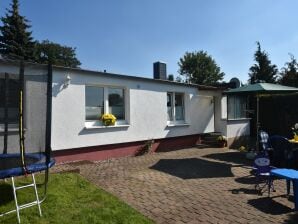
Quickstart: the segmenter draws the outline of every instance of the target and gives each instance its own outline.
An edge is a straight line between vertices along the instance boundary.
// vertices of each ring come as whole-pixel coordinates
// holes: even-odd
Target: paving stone
[[[157,223],[239,223],[298,223],[298,215],[293,211],[294,203],[284,196],[286,192],[286,184],[284,180],[277,180],[273,182],[277,192],[272,192],[269,199],[266,193],[260,197],[254,190],[254,179],[250,174],[252,162],[245,159],[244,154],[232,150],[213,148],[203,149],[191,148],[163,153],[158,153],[136,157],[129,157],[93,162],[80,162],[58,165],[53,168],[50,172],[62,172],[74,170],[98,186],[115,195],[125,202],[153,220]]]

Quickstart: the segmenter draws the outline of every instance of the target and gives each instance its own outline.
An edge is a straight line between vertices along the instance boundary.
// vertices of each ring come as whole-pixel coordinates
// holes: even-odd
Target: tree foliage
[[[19,4],[18,0],[12,0],[11,9],[7,9],[7,12],[4,17],[0,17],[3,24],[0,28],[0,55],[4,58],[19,60],[23,60],[32,61],[40,63],[45,63],[52,62],[52,64],[57,65],[68,67],[78,67],[81,63],[76,57],[75,48],[60,45],[60,44],[51,42],[47,40],[40,42],[34,41],[32,36],[32,32],[28,31],[32,26],[28,25],[29,21],[23,16],[19,15]]]
[[[206,85],[210,85],[215,83],[223,79],[224,75],[224,73],[220,71],[220,67],[216,64],[215,60],[209,55],[208,55],[206,51],[200,51],[198,52],[186,52],[184,56],[179,60],[178,64],[180,68],[178,72],[182,75],[186,76],[186,78],[189,82],[199,84]]]
[[[3,25],[0,28],[0,53],[3,57],[12,59],[16,59],[33,60],[34,58],[34,42],[32,36],[32,32],[28,31],[31,26],[27,24],[30,22],[24,17],[19,14],[19,5],[18,0],[13,0],[11,5],[11,9],[7,9],[7,12],[4,17],[0,17]]]
[[[35,49],[36,57],[36,62],[41,63],[45,63],[43,64],[50,62],[55,65],[67,67],[77,67],[81,64],[79,60],[76,58],[76,54],[75,52],[76,48],[69,47],[60,45],[61,44],[51,42],[48,40],[44,40],[44,41],[36,43],[36,51]]]
[[[266,52],[261,50],[261,46],[259,42],[257,42],[257,49],[254,55],[254,59],[256,62],[254,65],[250,67],[249,78],[250,76],[249,82],[252,84],[260,82],[276,83],[277,73],[278,75],[278,70],[276,65],[272,64],[267,53]]]
[[[282,68],[280,73],[281,77],[279,81],[280,84],[288,86],[298,87],[298,64],[294,56],[290,54],[291,60],[290,62],[285,63],[285,67]]]

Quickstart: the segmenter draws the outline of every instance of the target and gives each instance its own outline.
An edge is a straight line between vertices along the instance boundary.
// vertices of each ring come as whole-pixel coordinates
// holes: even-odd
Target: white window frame
[[[167,95],[170,94],[171,96],[171,100],[172,104],[171,106],[172,120],[167,120],[167,125],[173,125],[186,124],[186,116],[185,99],[185,93],[181,92],[167,92],[167,93],[166,97],[168,97]],[[182,120],[176,120],[176,116],[175,103],[175,94],[179,94],[182,95],[183,103],[182,101],[183,107],[183,111],[184,119]],[[167,116],[168,118],[168,113]]]
[[[122,89],[124,94],[124,118],[126,119],[118,120],[117,118],[115,126],[104,126],[100,120],[86,120],[86,108],[85,111],[84,117],[85,121],[85,126],[86,128],[103,127],[112,127],[127,126],[129,125],[128,120],[128,106],[127,102],[128,102],[127,98],[128,92],[126,87],[121,86],[101,85],[90,84],[86,84],[85,87],[85,91],[84,93],[86,94],[86,87],[94,87],[103,88],[104,92],[103,97],[104,95],[104,114],[107,113],[109,113],[109,100],[108,98],[109,94],[108,89],[111,88],[115,88]],[[86,107],[86,101],[85,103],[85,109]],[[85,97],[84,99],[86,99],[86,95]]]

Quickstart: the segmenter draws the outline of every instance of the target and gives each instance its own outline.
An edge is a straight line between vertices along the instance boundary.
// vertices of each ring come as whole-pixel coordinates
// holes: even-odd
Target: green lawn
[[[25,209],[21,211],[21,224],[30,223],[38,223],[42,224],[51,223],[63,224],[72,223],[88,224],[101,223],[128,223],[126,224],[152,223],[152,221],[142,215],[132,208],[115,197],[85,180],[84,178],[77,174],[63,173],[65,174],[52,174],[49,181],[47,198],[42,204],[43,217],[39,217],[37,206]],[[10,183],[5,183],[1,181],[0,184],[0,213],[14,208],[14,202]],[[35,198],[31,188],[19,191],[19,197],[22,202],[28,202]],[[3,224],[17,223],[16,213],[13,213],[0,218],[0,223]],[[24,183],[26,181],[25,177],[18,180],[19,183]],[[42,174],[37,179],[43,179]],[[38,190],[42,192],[43,188]]]

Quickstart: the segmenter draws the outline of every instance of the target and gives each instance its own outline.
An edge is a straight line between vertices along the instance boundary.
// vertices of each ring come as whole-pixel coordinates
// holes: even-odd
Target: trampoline
[[[11,213],[16,212],[18,223],[20,223],[20,210],[34,206],[38,206],[39,215],[42,216],[40,204],[45,200],[47,191],[47,186],[49,175],[49,169],[55,164],[55,160],[51,156],[51,121],[52,99],[52,67],[50,64],[38,73],[34,72],[30,74],[30,69],[25,75],[25,63],[22,61],[19,62],[6,60],[7,63],[19,64],[19,74],[5,73],[0,73],[0,179],[11,179],[12,188],[15,204],[15,209],[0,214],[0,217]],[[32,202],[24,204],[19,204],[17,197],[17,191],[30,187],[34,188],[35,198]],[[43,196],[40,200],[37,190],[35,178],[34,174],[38,172],[44,172],[44,181],[40,184],[44,186]],[[32,176],[32,183],[16,186],[14,177],[23,176]]]
[[[4,154],[0,155],[0,179],[2,179],[24,175],[24,170],[21,163],[20,154]],[[30,164],[26,166],[26,168],[27,174],[31,174],[36,172],[40,172],[52,167],[55,163],[55,161],[52,157],[47,165],[45,155],[37,153],[32,153],[30,154],[26,154],[25,157],[26,164]]]

